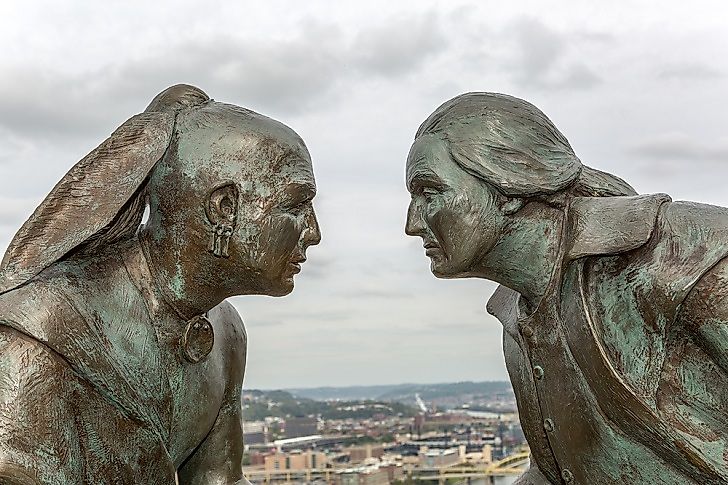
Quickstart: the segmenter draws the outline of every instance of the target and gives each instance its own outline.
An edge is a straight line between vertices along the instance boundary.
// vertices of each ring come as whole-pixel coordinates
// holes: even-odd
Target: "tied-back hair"
[[[415,138],[430,135],[442,139],[446,144],[454,161],[465,170],[493,186],[505,196],[514,197],[548,197],[567,189],[573,196],[605,197],[631,195],[636,195],[636,191],[621,178],[583,165],[564,136],[544,113],[530,103],[518,98],[498,93],[473,92],[461,95],[449,100],[435,110],[419,128]]]
[[[145,110],[145,112],[156,112],[163,111],[178,112],[184,109],[193,108],[205,104],[212,99],[202,90],[194,86],[183,84],[179,84],[170,87],[159,93],[150,103]]]
[[[112,222],[86,241],[78,250],[85,252],[94,252],[115,243],[129,239],[135,235],[142,221],[147,204],[147,177],[132,197],[124,206]],[[198,107],[207,103],[212,100],[205,92],[194,86],[183,84],[179,84],[170,87],[159,93],[150,103],[143,113],[166,112],[176,114],[183,110]]]
[[[146,187],[150,174],[156,165],[165,155],[174,136],[177,114],[186,109],[193,109],[209,101],[209,97],[200,89],[186,85],[177,85],[167,89],[154,98],[147,110],[128,119],[95,149],[73,166],[55,186],[13,237],[0,263],[0,295],[23,285],[54,263],[83,251],[92,253],[134,236],[140,225],[146,206]]]

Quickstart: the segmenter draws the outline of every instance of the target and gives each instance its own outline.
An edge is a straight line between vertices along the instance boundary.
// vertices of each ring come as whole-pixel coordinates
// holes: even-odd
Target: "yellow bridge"
[[[523,474],[526,470],[530,453],[527,451],[512,454],[503,459],[484,466],[463,466],[462,464],[446,467],[424,468],[416,468],[412,470],[412,478],[419,480],[438,480],[439,483],[444,483],[448,479],[457,479],[480,478],[504,476],[517,476]]]

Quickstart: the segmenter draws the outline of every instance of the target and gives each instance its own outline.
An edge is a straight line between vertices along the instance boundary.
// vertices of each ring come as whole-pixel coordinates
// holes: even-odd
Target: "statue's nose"
[[[421,215],[420,211],[417,210],[416,205],[414,200],[412,200],[408,208],[406,219],[405,229],[405,233],[410,236],[421,236],[424,231],[424,222]]]
[[[307,219],[307,226],[304,231],[303,238],[304,245],[307,246],[317,245],[320,243],[321,239],[320,227],[316,216],[314,211],[312,209],[311,213]]]

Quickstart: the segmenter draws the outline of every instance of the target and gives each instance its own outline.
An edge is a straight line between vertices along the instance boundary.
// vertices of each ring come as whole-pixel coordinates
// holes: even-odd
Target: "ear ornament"
[[[217,257],[229,258],[229,242],[231,237],[237,220],[238,195],[238,190],[234,183],[227,183],[213,190],[208,198],[205,208],[208,221],[211,225],[210,241],[208,245],[208,251]]]

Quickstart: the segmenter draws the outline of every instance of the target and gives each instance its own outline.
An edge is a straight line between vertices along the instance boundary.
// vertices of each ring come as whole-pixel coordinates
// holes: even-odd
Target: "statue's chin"
[[[443,279],[469,278],[473,275],[469,272],[459,267],[453,267],[452,265],[448,265],[447,262],[440,259],[436,260],[433,259],[430,268],[433,275],[438,278]]]
[[[282,279],[284,280],[277,283],[279,284],[272,285],[270,289],[266,293],[268,296],[277,297],[285,296],[291,293],[294,289],[294,285],[293,276]]]
[[[452,273],[448,272],[436,271],[433,270],[432,272],[434,276],[440,279],[450,279],[465,278],[469,276],[465,275],[464,275],[460,273]]]
[[[433,261],[431,264],[431,271],[435,277],[444,279],[448,279],[457,277],[457,275],[453,273],[450,269],[445,267],[440,263]]]

